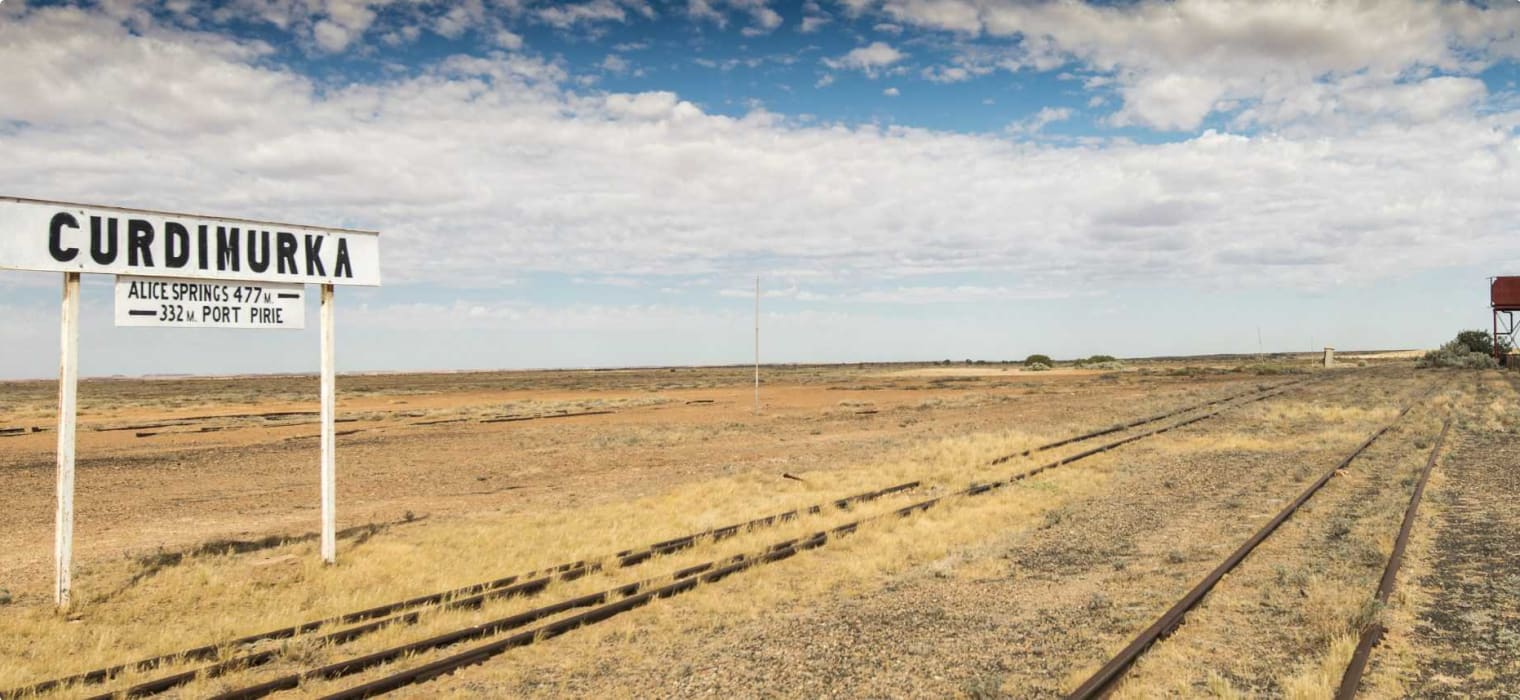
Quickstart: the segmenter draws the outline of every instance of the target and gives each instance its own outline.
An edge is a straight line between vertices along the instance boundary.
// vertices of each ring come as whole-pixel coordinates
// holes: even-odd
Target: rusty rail
[[[553,582],[575,580],[603,568],[597,560],[580,560],[322,619],[162,655],[54,679],[0,693],[0,699],[47,692],[71,685],[104,683],[126,671],[149,672],[169,663],[215,660],[228,648],[247,647],[261,642],[293,638],[325,627],[380,620],[322,637],[337,644],[390,625],[415,621],[415,615],[379,620],[395,614],[430,605],[457,607],[477,606],[490,599],[539,593]],[[614,568],[631,567],[658,556],[686,549],[704,540],[720,541],[752,530],[795,519],[803,514],[819,514],[828,506],[841,509],[919,487],[920,482],[912,481],[815,505],[686,535],[613,554]],[[1285,382],[1195,404],[1055,441],[1019,453],[998,457],[989,463],[995,466],[1017,458],[1164,420],[1181,414],[1255,395],[1247,403],[1271,398],[1310,379]],[[154,694],[185,684],[203,671],[216,676],[236,668],[264,664],[279,653],[262,651],[226,660],[195,670],[145,682],[124,691],[129,698]],[[998,483],[973,485],[968,490],[974,495],[1107,450],[1217,415],[1221,410],[1069,456]]]
[[[1424,492],[1427,483],[1452,423],[1452,417],[1448,416],[1432,448],[1413,492],[1392,551],[1377,590],[1376,597],[1380,607],[1385,606],[1390,598]],[[1372,650],[1381,640],[1385,630],[1380,620],[1374,619],[1361,633],[1358,644],[1347,667],[1335,697],[1339,700],[1352,700],[1359,688]]]
[[[1392,420],[1372,433],[1339,463],[1322,475],[1207,575],[1178,601],[1091,676],[1066,696],[1074,700],[1084,700],[1106,696],[1138,658],[1155,643],[1174,632],[1188,612],[1194,609],[1223,578],[1237,567],[1251,552],[1271,535],[1338,472],[1347,467],[1437,387],[1433,386],[1404,406]]]
[[[369,697],[453,672],[460,668],[477,664],[509,650],[564,634],[581,626],[598,622],[644,605],[656,599],[678,595],[752,567],[792,556],[801,551],[824,546],[832,539],[855,532],[866,523],[890,517],[906,517],[928,509],[950,498],[975,496],[1008,486],[1046,471],[1152,436],[1159,435],[1218,415],[1230,407],[1223,407],[1202,415],[1125,438],[1069,456],[995,482],[976,483],[953,493],[934,497],[806,536],[777,543],[756,554],[716,560],[683,569],[668,577],[649,579],[531,610],[434,637],[317,668],[291,674],[216,696],[220,700],[250,700],[297,687],[304,681],[329,680],[355,674],[404,657],[510,631],[576,608],[596,606],[592,609],[410,669],[405,670],[326,696],[330,698],[354,698]],[[1280,395],[1286,388],[1256,396],[1236,406]]]
[[[126,671],[151,671],[167,663],[183,661],[201,661],[217,658],[227,647],[242,647],[265,641],[293,638],[334,624],[350,624],[379,618],[407,610],[444,603],[463,596],[473,596],[506,590],[514,591],[503,595],[531,595],[548,586],[552,579],[573,580],[600,569],[602,564],[594,560],[579,560],[511,576],[377,606],[362,610],[238,638],[219,644],[212,644],[82,673],[0,693],[1,699],[52,691],[68,685],[103,683]],[[810,506],[779,513],[615,553],[615,568],[634,566],[655,556],[672,553],[692,546],[705,539],[720,540],[735,536],[750,529],[764,527],[795,519],[804,514],[818,514],[828,507],[846,509],[853,505],[917,488],[920,482],[911,481]],[[148,692],[158,692],[189,681],[188,677],[175,684]]]
[[[1265,388],[1258,388],[1228,396],[1199,403],[1124,423],[1118,424],[1080,435],[1049,443],[994,459],[991,464],[995,465],[1005,463],[1013,459],[1024,457],[1077,442],[1114,433],[1167,419],[1184,413],[1224,403],[1247,396],[1290,387],[1319,379],[1316,377],[1284,382]]]

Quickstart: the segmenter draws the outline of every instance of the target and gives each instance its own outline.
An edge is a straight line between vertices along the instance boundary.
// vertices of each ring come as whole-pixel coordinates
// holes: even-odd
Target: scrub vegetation
[[[1493,356],[1494,346],[1493,340],[1488,332],[1479,330],[1462,331],[1451,341],[1425,354],[1418,363],[1420,367],[1433,368],[1492,369],[1498,366]],[[1508,351],[1508,347],[1501,342],[1500,352]]]
[[[1149,429],[1143,425],[1029,456],[1021,452],[1059,438],[1299,379],[1235,371],[1241,361],[1131,362],[1133,372],[1049,372],[1012,381],[997,367],[881,366],[769,368],[758,415],[744,368],[345,377],[340,429],[365,429],[340,439],[340,564],[322,567],[307,533],[315,474],[310,422],[286,414],[305,403],[308,378],[259,378],[88,383],[99,403],[83,420],[79,604],[67,617],[52,612],[47,595],[48,434],[0,438],[0,484],[16,496],[0,583],[14,598],[0,613],[0,689],[581,559],[611,563],[612,552],[913,480],[917,488],[840,510],[834,507],[643,562],[553,584],[536,597],[493,600],[478,610],[425,609],[417,620],[331,647],[297,637],[269,666],[196,682],[176,692],[199,697],[725,557],[766,551],[770,545],[863,518],[861,529],[783,561],[759,567],[430,683],[412,695],[455,697],[778,695],[964,696],[1055,695],[1071,689],[1309,483],[1426,389],[1436,390],[1253,555],[1130,673],[1118,696],[1324,696],[1334,687],[1361,626],[1377,617],[1390,626],[1388,654],[1370,680],[1386,697],[1430,684],[1419,620],[1439,596],[1411,580],[1386,611],[1370,604],[1412,483],[1444,415],[1455,411],[1467,436],[1509,430],[1516,401],[1497,372],[1476,385],[1459,374],[1412,370],[1408,362],[1323,371],[1307,356],[1273,360],[1316,380],[1262,401],[1224,405],[1218,416],[1056,468],[984,495],[951,497],[910,518],[890,514],[907,503],[1007,477]],[[0,425],[39,423],[40,393],[7,408]],[[1441,539],[1417,536],[1410,570],[1428,576]],[[395,669],[391,666],[342,680],[308,683],[299,695],[329,693]],[[1437,473],[1429,499],[1445,505],[1452,481]],[[399,661],[406,668],[461,650],[455,647]],[[1420,522],[1441,529],[1440,509]],[[103,689],[149,678],[135,673]],[[174,482],[180,468],[200,477]],[[1441,658],[1469,660],[1459,648]]]

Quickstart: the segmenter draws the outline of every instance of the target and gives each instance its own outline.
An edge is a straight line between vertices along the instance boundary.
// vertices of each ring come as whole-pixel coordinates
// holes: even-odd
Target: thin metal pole
[[[320,395],[321,491],[322,526],[321,531],[321,556],[324,563],[333,565],[336,560],[335,469],[335,446],[334,415],[335,411],[334,342],[334,314],[333,285],[324,283],[321,287],[321,382]]]
[[[78,357],[80,272],[64,272],[61,317],[57,459],[57,504],[55,516],[55,604],[60,611],[68,608],[71,602],[76,432]]]
[[[754,411],[757,415],[760,411],[760,376],[759,372],[760,354],[759,346],[760,340],[760,279],[758,275],[755,280],[755,328],[754,349],[755,353],[754,376]]]

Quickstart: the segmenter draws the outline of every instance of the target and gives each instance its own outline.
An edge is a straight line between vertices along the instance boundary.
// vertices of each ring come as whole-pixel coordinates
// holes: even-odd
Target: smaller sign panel
[[[115,287],[115,326],[283,329],[300,329],[305,327],[304,285],[261,282],[223,282],[189,279],[117,275]]]

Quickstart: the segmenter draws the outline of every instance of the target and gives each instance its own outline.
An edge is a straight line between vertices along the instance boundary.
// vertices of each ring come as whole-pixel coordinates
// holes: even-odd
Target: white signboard
[[[141,277],[121,275],[115,279],[115,326],[252,328],[259,329],[300,329],[305,327],[304,285],[261,282],[222,282],[181,278]]]
[[[64,272],[61,314],[55,548],[55,605],[64,611],[71,603],[80,285],[81,273],[116,274],[116,326],[272,328],[304,328],[304,284],[321,284],[320,429],[321,557],[328,565],[336,562],[336,468],[334,326],[334,285],[380,286],[378,233],[372,232],[0,196],[0,268]]]
[[[380,282],[378,234],[374,232],[315,227],[237,219],[0,197],[0,268],[264,282],[379,286]]]

